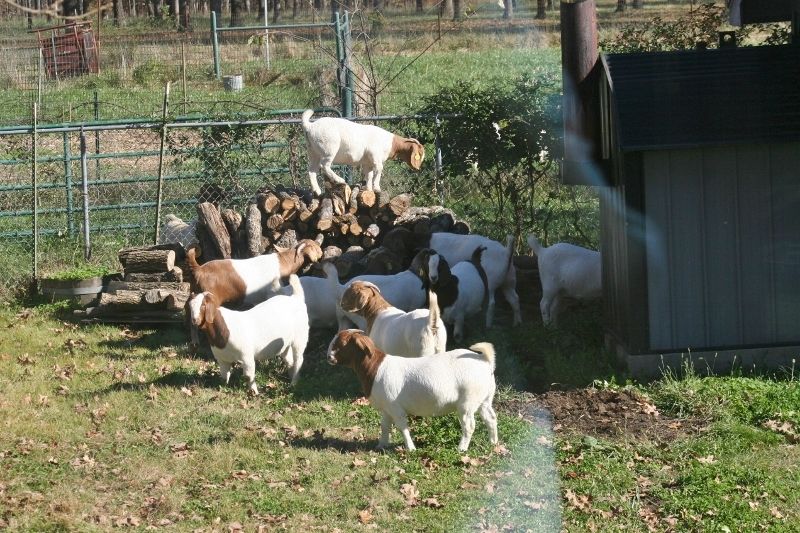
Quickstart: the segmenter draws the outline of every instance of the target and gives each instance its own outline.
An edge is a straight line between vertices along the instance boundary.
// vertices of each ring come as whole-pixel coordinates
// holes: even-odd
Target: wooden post
[[[157,244],[159,239],[163,189],[163,182],[164,156],[166,144],[168,106],[170,87],[170,83],[168,80],[165,86],[162,111],[162,129],[161,133],[159,157],[158,168],[158,184],[156,210],[154,236],[154,244]]]
[[[597,23],[595,0],[578,0],[567,2],[562,0],[560,7],[563,92],[564,146],[564,159],[562,169],[562,182],[569,184],[583,184],[600,185],[600,183],[589,183],[597,173],[589,172],[588,165],[599,160],[597,137],[599,133],[599,114],[597,98],[599,72]]]

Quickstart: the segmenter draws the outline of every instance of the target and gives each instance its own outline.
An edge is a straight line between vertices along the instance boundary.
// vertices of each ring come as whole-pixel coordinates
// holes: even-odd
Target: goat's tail
[[[186,253],[186,261],[191,271],[193,272],[200,267],[200,266],[196,259],[196,257],[198,250],[202,256],[202,251],[198,245],[196,245],[189,248]]]
[[[438,335],[438,326],[440,319],[440,310],[438,304],[438,296],[432,288],[428,288],[429,310],[429,321],[428,325],[431,331],[434,335]]]
[[[477,343],[469,347],[469,349],[475,352],[480,353],[484,357],[486,361],[490,363],[493,370],[495,367],[495,350],[492,344],[488,342],[480,342],[482,343]]]
[[[544,248],[534,234],[529,234],[527,238],[527,243],[528,245],[537,257]]]
[[[291,274],[289,278],[289,285],[292,291],[289,295],[293,297],[304,299],[304,291],[301,283],[299,277],[295,274]]]
[[[481,263],[482,255],[487,248],[488,247],[480,245],[474,250],[470,260],[477,272],[481,280],[483,287],[483,298],[481,306],[483,310],[488,306],[489,294],[489,290],[488,277]]]
[[[311,109],[307,109],[302,113],[301,117],[302,123],[304,129],[308,129],[309,126],[310,128],[311,123],[310,119],[314,113],[315,112]]]

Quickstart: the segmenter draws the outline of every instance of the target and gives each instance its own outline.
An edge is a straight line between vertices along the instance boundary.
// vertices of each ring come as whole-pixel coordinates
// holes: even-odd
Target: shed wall
[[[644,152],[642,165],[647,233],[646,249],[647,307],[650,351],[661,351],[797,343],[800,339],[800,143],[748,145]]]

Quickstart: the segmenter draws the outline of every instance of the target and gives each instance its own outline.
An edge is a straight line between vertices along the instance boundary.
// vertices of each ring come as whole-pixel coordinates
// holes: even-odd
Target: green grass
[[[569,310],[559,330],[544,330],[533,317],[534,305],[524,307],[525,326],[487,331],[473,323],[466,343],[487,338],[498,349],[498,406],[502,447],[493,451],[480,421],[467,459],[456,451],[459,431],[455,417],[412,420],[412,432],[419,451],[375,453],[380,418],[372,408],[354,401],[360,394],[351,371],[327,365],[321,358],[332,332],[322,331],[312,336],[298,387],[289,388],[284,371],[275,364],[260,365],[257,379],[263,394],[248,398],[238,372],[228,387],[219,385],[215,362],[189,354],[181,329],[137,330],[108,325],[78,326],[69,319],[70,305],[62,303],[0,310],[0,326],[5,331],[0,352],[0,465],[0,524],[19,530],[108,529],[116,525],[168,525],[180,531],[211,526],[223,529],[236,522],[251,530],[262,524],[296,530],[335,525],[343,530],[456,531],[509,527],[515,530],[556,531],[678,530],[793,531],[800,527],[800,456],[796,445],[800,385],[791,372],[777,376],[702,377],[690,371],[646,385],[617,385],[626,379],[600,348],[598,310],[588,305]],[[554,433],[546,417],[533,424],[518,417],[536,406],[535,396],[520,394],[516,388],[563,389],[586,384],[594,377],[595,386],[618,392],[632,387],[659,410],[652,427],[684,426],[687,431],[669,438],[626,431],[614,438],[572,428],[578,417],[559,420]],[[500,322],[508,311],[500,305]]]
[[[40,305],[31,312],[1,311],[0,324],[6,332],[0,354],[0,416],[2,420],[0,486],[0,524],[18,530],[103,529],[122,524],[155,525],[173,522],[178,530],[238,522],[250,530],[261,524],[281,524],[292,530],[337,524],[344,530],[367,529],[363,521],[391,531],[447,531],[472,529],[481,515],[478,510],[504,504],[504,512],[486,514],[486,520],[513,519],[518,523],[557,522],[558,507],[552,497],[555,485],[552,451],[533,444],[548,430],[530,425],[510,413],[500,414],[500,435],[509,452],[494,452],[480,421],[467,461],[456,451],[459,429],[454,417],[412,421],[412,429],[419,451],[375,453],[380,420],[373,408],[352,403],[360,395],[351,371],[331,367],[320,359],[330,333],[312,339],[299,387],[292,391],[281,368],[268,364],[259,369],[260,397],[248,398],[238,373],[229,387],[220,387],[214,363],[187,354],[183,333],[176,329],[130,331],[119,327],[98,325],[77,327],[67,320],[68,306]],[[546,502],[537,512],[516,501],[522,482],[530,500]],[[518,480],[503,473],[528,469],[541,462],[545,466]],[[501,390],[498,401],[517,396],[511,389]]]

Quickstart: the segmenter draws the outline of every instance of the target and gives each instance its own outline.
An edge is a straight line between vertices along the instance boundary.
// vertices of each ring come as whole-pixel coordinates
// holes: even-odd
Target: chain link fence
[[[296,114],[244,121],[136,122],[48,126],[0,130],[0,250],[0,297],[7,298],[28,287],[35,276],[42,277],[86,262],[117,267],[117,251],[128,246],[152,244],[156,241],[156,231],[171,214],[189,223],[196,218],[196,203],[209,200],[242,213],[260,187],[281,185],[308,188],[305,141]],[[435,174],[434,158],[428,159],[423,170],[424,179],[399,164],[390,165],[384,188],[400,192],[415,188]],[[434,121],[426,117],[380,119],[371,120],[404,135],[415,135],[422,123]],[[178,237],[167,230],[161,240]]]

